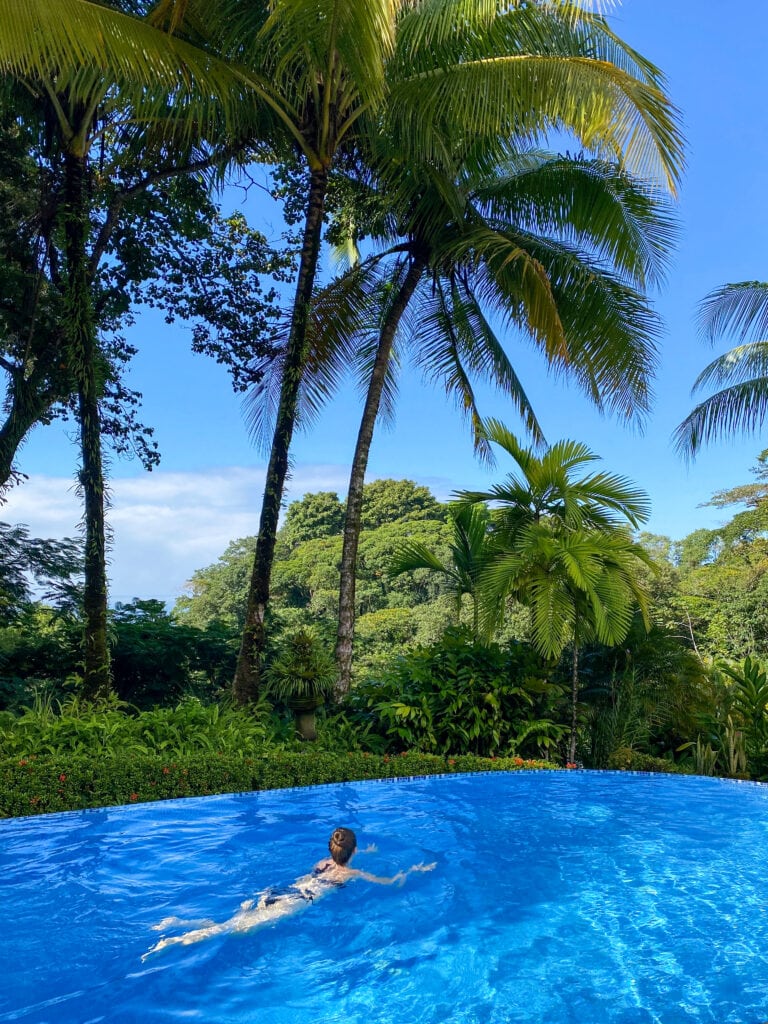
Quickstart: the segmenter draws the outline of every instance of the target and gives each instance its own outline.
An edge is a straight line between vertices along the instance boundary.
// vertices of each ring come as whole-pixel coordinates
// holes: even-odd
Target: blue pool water
[[[651,1024],[756,1024],[768,1020],[768,787],[706,779],[574,772],[456,776],[195,799],[0,822],[0,1022],[201,1022],[205,1024],[342,1024]],[[379,851],[356,858],[356,865],[384,875],[419,861],[438,861],[433,873],[411,875],[401,889],[355,881],[291,917],[249,934],[221,936],[193,946],[174,946],[142,962],[142,955],[159,937],[150,927],[166,916],[227,920],[243,899],[268,886],[286,885],[326,854],[327,835],[336,823],[356,829],[361,848],[375,842]]]

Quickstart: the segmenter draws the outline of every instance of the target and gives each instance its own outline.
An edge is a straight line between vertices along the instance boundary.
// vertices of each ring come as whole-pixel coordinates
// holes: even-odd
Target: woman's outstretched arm
[[[412,866],[407,870],[397,872],[393,877],[387,877],[377,876],[367,872],[357,869],[349,869],[350,874],[378,884],[383,884],[390,885],[395,884],[402,885],[409,873],[416,872],[425,872],[433,870],[438,863],[433,861],[430,865],[421,863]]]

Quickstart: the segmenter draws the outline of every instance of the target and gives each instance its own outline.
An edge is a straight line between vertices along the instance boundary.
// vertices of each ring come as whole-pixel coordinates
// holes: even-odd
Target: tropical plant
[[[262,703],[255,714],[247,715],[240,709],[223,704],[204,705],[195,698],[186,698],[174,707],[153,709],[138,713],[131,706],[112,697],[97,705],[74,698],[56,702],[47,697],[36,697],[31,706],[23,708],[20,714],[0,713],[0,750],[3,756],[48,757],[76,754],[97,758],[131,754],[136,755],[159,754],[169,757],[189,756],[197,752],[245,757],[258,751],[269,742],[270,728],[267,705]]]
[[[585,445],[565,440],[548,447],[540,456],[522,445],[499,421],[491,420],[484,425],[485,436],[514,459],[522,475],[510,474],[506,481],[487,492],[462,492],[459,498],[468,503],[491,502],[491,532],[495,553],[480,577],[481,619],[489,635],[503,614],[507,599],[513,597],[531,608],[531,635],[534,646],[545,658],[558,658],[570,640],[572,648],[572,708],[570,760],[575,760],[580,645],[593,639],[614,646],[626,637],[638,606],[647,622],[647,593],[638,578],[638,566],[651,564],[646,551],[630,539],[625,526],[636,527],[648,517],[648,498],[625,478],[602,472],[574,475],[598,458]]]
[[[726,707],[728,712],[723,734],[723,747],[730,751],[734,743],[733,734],[741,730],[747,766],[752,774],[760,775],[766,771],[768,752],[768,674],[764,666],[748,656],[741,664],[720,663],[718,667],[727,680]],[[730,752],[729,763],[733,764],[734,756]]]
[[[733,718],[729,715],[726,722],[722,737],[722,749],[726,771],[730,777],[746,777],[747,767],[747,754],[745,733],[733,722]]]
[[[718,753],[709,742],[703,742],[699,735],[692,749],[693,755],[693,760],[696,774],[707,776],[714,775],[717,767],[718,759]]]
[[[650,226],[648,196],[618,199],[627,182],[616,189],[617,167],[593,162],[580,183],[573,164],[564,172],[549,155],[518,149],[554,127],[571,129],[591,152],[633,161],[630,138],[608,140],[605,121],[585,138],[583,113],[562,94],[560,73],[570,78],[574,93],[593,89],[588,106],[603,89],[573,57],[593,59],[595,42],[604,60],[634,76],[639,87],[623,113],[644,118],[645,86],[654,82],[654,105],[663,98],[659,73],[608,31],[604,22],[565,4],[516,4],[463,11],[453,38],[446,38],[446,53],[463,63],[462,73],[492,105],[481,111],[474,93],[440,91],[443,113],[458,119],[457,97],[469,96],[481,122],[466,136],[450,121],[440,168],[431,154],[399,152],[403,139],[397,119],[390,135],[380,133],[366,141],[368,168],[362,198],[353,186],[351,208],[342,209],[340,238],[349,248],[355,241],[343,227],[372,236],[398,256],[378,319],[378,340],[371,349],[366,399],[350,475],[342,559],[337,650],[340,694],[350,686],[355,608],[355,574],[361,495],[374,426],[382,402],[391,409],[391,368],[394,341],[401,321],[426,285],[427,308],[411,319],[423,323],[417,360],[443,381],[475,423],[478,417],[468,369],[482,372],[510,394],[535,437],[540,432],[524,391],[482,311],[481,303],[501,310],[506,320],[532,334],[552,363],[582,382],[593,401],[621,406],[629,414],[645,404],[649,351],[637,343],[639,335],[652,347],[650,319],[638,296],[622,289],[598,263],[606,256],[637,282],[664,248],[658,244],[670,225],[663,214]],[[669,172],[681,157],[675,130],[656,152]],[[437,61],[432,53],[419,53],[416,67],[434,75]],[[615,181],[601,191],[597,181],[600,166]],[[453,13],[428,4],[447,25]],[[467,59],[467,54],[481,57],[484,44],[493,63]],[[653,150],[661,141],[652,128],[645,140]],[[483,37],[484,20],[491,16],[493,35]],[[596,262],[584,253],[584,243],[599,255]],[[546,63],[556,55],[558,70]],[[393,97],[404,83],[393,82]],[[535,68],[536,87],[527,76]]]
[[[82,624],[77,618],[68,613],[40,604],[26,605],[11,622],[0,627],[0,709],[15,710],[31,703],[37,695],[45,694],[60,699],[77,692],[81,684],[79,672],[81,665]]]
[[[713,693],[706,668],[694,652],[667,626],[658,622],[658,608],[652,595],[652,624],[647,630],[641,614],[636,611],[630,630],[619,646],[587,645],[579,655],[580,699],[587,712],[589,763],[595,767],[606,767],[613,752],[622,747],[640,749],[656,756],[672,757],[688,739],[708,727],[713,703]]]
[[[384,95],[384,64],[392,53],[398,0],[372,0],[364,5],[333,0],[323,17],[318,17],[316,2],[273,0],[265,19],[262,5],[243,4],[240,0],[220,0],[213,12],[206,0],[186,0],[182,8],[188,23],[215,35],[218,51],[247,66],[251,77],[259,77],[284,150],[307,168],[306,211],[295,295],[282,366],[282,379],[268,466],[241,647],[234,679],[234,693],[241,702],[253,701],[258,695],[262,656],[265,644],[265,615],[280,511],[296,414],[297,396],[308,355],[307,327],[319,253],[329,171],[339,156],[348,151],[359,120],[376,109]]]
[[[737,433],[754,433],[762,427],[768,408],[768,341],[764,338],[768,329],[768,283],[755,281],[724,285],[713,291],[700,303],[697,316],[700,333],[707,342],[714,343],[721,334],[733,335],[740,343],[713,361],[699,374],[692,389],[694,393],[709,386],[719,389],[697,405],[675,431],[674,442],[677,450],[691,459],[705,443]]]
[[[452,530],[449,562],[444,561],[424,544],[410,539],[398,547],[392,555],[389,574],[393,577],[420,569],[429,571],[442,577],[455,596],[457,625],[463,598],[467,594],[472,600],[472,630],[475,640],[479,640],[479,607],[476,589],[477,579],[489,557],[488,528],[488,512],[483,506],[460,505],[449,507],[449,525]]]
[[[315,715],[317,709],[332,692],[335,672],[333,659],[326,649],[318,629],[311,626],[303,626],[285,631],[278,640],[275,651],[267,670],[268,692],[277,700],[285,702],[294,714],[298,734],[305,740],[313,741],[317,738]]]
[[[119,699],[141,709],[147,709],[159,705],[176,705],[183,697],[196,696],[209,700],[220,695],[230,683],[238,637],[235,631],[215,622],[202,629],[178,622],[167,612],[161,601],[137,599],[127,604],[117,603],[110,615],[111,646],[114,690]]]
[[[464,629],[449,629],[438,643],[402,655],[379,677],[357,686],[349,697],[349,713],[363,723],[373,722],[372,732],[385,735],[394,749],[457,754],[470,753],[482,755],[517,754],[522,750],[540,753],[558,733],[557,724],[532,710],[542,688],[546,689],[542,663],[530,646],[519,644],[503,650],[496,645],[477,644]]]

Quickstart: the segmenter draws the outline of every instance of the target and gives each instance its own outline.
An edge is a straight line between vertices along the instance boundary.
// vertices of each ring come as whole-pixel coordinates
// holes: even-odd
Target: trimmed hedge
[[[655,757],[635,751],[629,748],[624,747],[616,750],[608,758],[608,768],[629,771],[639,771],[690,775],[695,773],[690,766],[679,765],[667,759]]]
[[[173,798],[272,789],[359,780],[495,770],[505,771],[535,768],[556,769],[552,763],[511,758],[483,758],[471,755],[451,757],[413,753],[387,757],[357,752],[342,755],[314,750],[297,752],[271,752],[258,757],[206,754],[172,758],[149,754],[117,754],[96,759],[79,755],[23,758],[0,761],[0,818],[109,806]]]

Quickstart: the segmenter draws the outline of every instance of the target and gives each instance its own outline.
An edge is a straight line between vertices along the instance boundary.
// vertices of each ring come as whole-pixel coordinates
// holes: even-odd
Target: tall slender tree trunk
[[[245,622],[233,685],[234,698],[242,705],[256,700],[260,689],[261,663],[265,642],[265,616],[268,602],[279,515],[289,463],[289,450],[296,419],[299,392],[307,357],[307,326],[321,242],[321,235],[327,189],[327,169],[312,170],[297,286],[287,347],[279,402],[265,485],[256,549],[247,602]]]
[[[341,567],[339,609],[336,655],[338,676],[335,692],[336,699],[341,700],[350,689],[355,617],[355,601],[356,567],[364,483],[370,448],[396,332],[404,312],[417,287],[427,265],[426,255],[417,255],[412,261],[408,271],[390,307],[380,332],[379,341],[352,463],[346,508]]]
[[[65,331],[68,353],[77,387],[81,453],[80,483],[83,491],[85,540],[83,609],[84,615],[84,696],[92,700],[106,696],[110,690],[110,667],[107,637],[107,581],[106,577],[105,494],[98,401],[99,394],[97,367],[99,357],[88,276],[87,239],[89,228],[89,206],[87,201],[86,158],[68,152],[65,157],[65,246],[67,266],[67,286]]]
[[[569,762],[575,762],[576,756],[577,728],[577,712],[579,685],[579,650],[575,631],[574,636],[572,659],[572,688],[571,729],[569,747]]]

